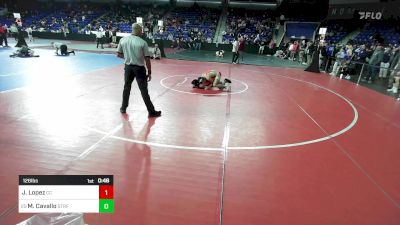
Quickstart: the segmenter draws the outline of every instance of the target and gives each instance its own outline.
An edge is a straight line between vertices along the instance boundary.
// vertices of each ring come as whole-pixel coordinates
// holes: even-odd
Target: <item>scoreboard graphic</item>
[[[19,202],[18,207],[20,213],[114,213],[114,200],[113,175],[19,175]]]

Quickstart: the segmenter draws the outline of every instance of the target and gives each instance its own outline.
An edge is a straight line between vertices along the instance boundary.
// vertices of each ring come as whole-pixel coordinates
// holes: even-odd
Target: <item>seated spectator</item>
[[[283,59],[287,58],[286,52],[282,50],[277,50],[274,55],[275,56],[281,59]]]
[[[152,58],[157,59],[161,59],[161,52],[159,47],[158,44],[155,44],[155,46],[153,50]]]
[[[171,48],[173,48],[174,49],[179,47],[179,40],[177,37],[172,43]]]
[[[217,52],[216,50],[216,55],[217,57],[221,57],[222,58],[223,57],[225,52],[223,51],[225,50],[218,50]]]

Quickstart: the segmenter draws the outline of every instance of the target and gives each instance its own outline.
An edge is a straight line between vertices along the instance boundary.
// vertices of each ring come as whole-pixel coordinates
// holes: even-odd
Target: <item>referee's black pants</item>
[[[146,70],[144,66],[129,65],[125,65],[125,71],[124,75],[125,81],[123,93],[123,99],[121,109],[125,109],[128,107],[131,88],[132,83],[136,76],[136,80],[140,90],[143,100],[146,106],[149,113],[151,113],[155,112],[155,110],[148,93],[148,83],[147,79]]]

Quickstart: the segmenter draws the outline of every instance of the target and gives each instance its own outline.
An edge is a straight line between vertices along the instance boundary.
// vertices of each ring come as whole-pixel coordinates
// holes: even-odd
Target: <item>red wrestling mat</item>
[[[115,213],[111,214],[85,214],[87,224],[156,225],[215,225],[219,224],[234,225],[254,224],[299,225],[321,224],[328,225],[346,224],[379,225],[400,225],[400,144],[398,136],[400,132],[400,103],[388,97],[346,81],[321,74],[315,74],[296,69],[275,68],[185,61],[163,60],[153,62],[153,78],[148,87],[156,109],[162,109],[163,117],[149,120],[137,86],[133,85],[130,104],[124,117],[119,112],[123,83],[123,67],[119,66],[60,80],[52,80],[44,86],[26,88],[0,94],[0,167],[2,182],[0,198],[0,224],[17,224],[32,215],[18,213],[17,207],[18,185],[17,178],[19,174],[114,174]],[[222,76],[232,80],[232,92],[192,89],[190,81],[211,68],[222,72]]]

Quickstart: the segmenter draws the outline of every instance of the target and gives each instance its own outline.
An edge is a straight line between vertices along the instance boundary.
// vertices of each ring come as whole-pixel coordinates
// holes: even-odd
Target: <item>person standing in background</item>
[[[264,54],[265,44],[263,41],[259,44],[259,49],[258,54],[262,54],[260,55]]]
[[[5,47],[8,47],[7,36],[7,28],[0,23],[0,46],[4,45],[3,44],[4,41]]]
[[[362,81],[367,81],[368,83],[372,83],[375,81],[377,74],[378,76],[380,64],[382,61],[384,53],[381,45],[378,45],[372,55],[368,62],[369,66],[369,72],[368,70],[367,77]]]
[[[390,62],[389,73],[390,73],[387,90],[388,92],[392,92],[396,89],[396,93],[397,92],[397,88],[393,88],[393,84],[395,75],[400,71],[400,45],[396,45],[393,52],[393,56]],[[395,67],[398,66],[397,68]]]
[[[12,24],[9,29],[12,37],[14,37],[17,42],[18,39],[18,29],[16,25],[14,24]]]
[[[392,53],[391,48],[387,47],[384,50],[383,58],[382,59],[382,63],[381,61],[380,66],[379,77],[381,78],[385,78],[387,77],[388,69],[390,65],[390,60],[392,56]]]
[[[102,29],[100,26],[101,29],[98,29],[96,33],[96,37],[97,47],[95,48],[99,48],[99,44],[100,44],[102,49],[104,49],[103,44],[103,35],[104,37]]]
[[[113,30],[112,28],[112,43],[117,44],[117,36],[118,28],[114,28]]]
[[[33,31],[31,27],[29,27],[26,29],[27,35],[28,33],[28,38],[29,42],[33,42],[33,38],[32,33]]]
[[[242,37],[239,38],[238,54],[238,58],[241,57],[243,63],[243,55],[245,48],[245,39]],[[239,63],[239,60],[236,61]]]
[[[232,58],[232,64],[237,64],[238,58],[239,58],[238,51],[239,43],[237,38],[235,36],[235,38],[232,44],[233,45],[232,48],[233,57]]]

